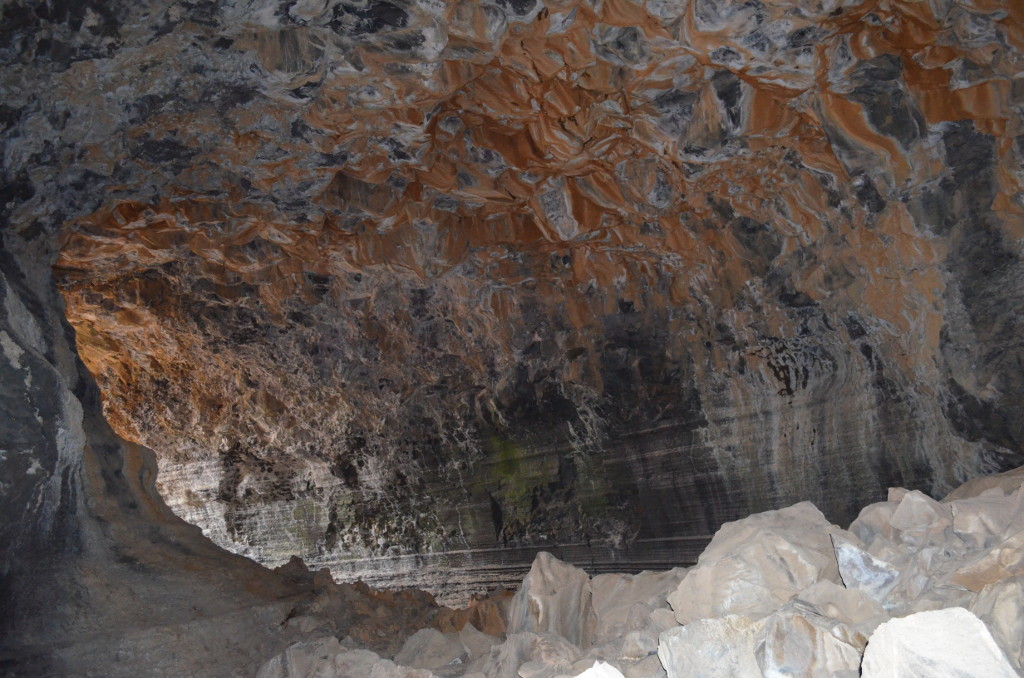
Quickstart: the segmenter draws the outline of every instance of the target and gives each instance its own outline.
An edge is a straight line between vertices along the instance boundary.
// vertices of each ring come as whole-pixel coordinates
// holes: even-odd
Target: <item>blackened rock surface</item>
[[[809,498],[840,523],[889,484],[943,493],[969,476],[1021,463],[1019,308],[1022,294],[1021,61],[1022,9],[1012,2],[996,11],[916,3],[875,11],[814,9],[803,3],[587,3],[254,2],[232,4],[151,2],[100,9],[15,2],[3,8],[3,222],[31,234],[62,223],[59,279],[83,360],[102,386],[106,414],[119,434],[154,447],[162,460],[159,484],[174,508],[226,546],[273,565],[296,553],[356,578],[386,562],[483,552],[494,562],[549,544],[583,544],[597,566],[650,559],[639,545],[706,536],[723,520]]]

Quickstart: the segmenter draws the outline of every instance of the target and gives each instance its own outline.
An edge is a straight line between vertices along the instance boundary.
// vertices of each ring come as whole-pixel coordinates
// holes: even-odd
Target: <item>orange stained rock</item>
[[[518,318],[520,297],[527,293],[550,304],[541,311],[573,328],[580,348],[591,349],[604,317],[617,314],[620,299],[644,313],[690,310],[699,304],[782,335],[795,334],[797,312],[781,308],[776,288],[757,312],[736,310],[763,294],[770,274],[832,312],[847,303],[874,315],[921,346],[936,347],[941,263],[946,254],[923,224],[914,224],[900,195],[916,196],[948,174],[942,143],[925,137],[906,147],[871,124],[849,81],[860,62],[889,55],[901,66],[895,86],[930,126],[970,118],[977,130],[997,137],[999,190],[994,201],[1004,234],[1021,235],[1021,180],[1012,137],[1022,133],[1010,103],[1022,48],[1024,3],[978,1],[957,6],[992,16],[1002,42],[961,37],[964,27],[926,2],[865,1],[826,11],[823,3],[764,3],[763,24],[822,29],[806,50],[781,41],[757,50],[750,47],[757,22],[741,7],[715,25],[704,25],[693,1],[678,18],[654,16],[651,3],[611,0],[596,4],[567,1],[547,4],[531,21],[512,20],[492,31],[480,3],[450,3],[436,20],[446,26],[446,52],[403,56],[368,38],[343,53],[324,27],[239,29],[238,43],[268,71],[268,91],[218,121],[184,113],[161,113],[131,133],[162,140],[173,128],[196,154],[182,169],[157,167],[167,188],[153,201],[112,199],[64,231],[60,264],[83,355],[93,372],[112,369],[110,392],[132,401],[134,365],[159,373],[185,372],[187,344],[172,325],[140,310],[161,296],[156,288],[134,287],[129,275],[170,263],[195,266],[225,304],[255,303],[240,287],[250,283],[277,323],[293,301],[321,299],[307,274],[328,276],[333,301],[385,305],[385,295],[344,287],[357,275],[379,286],[438,286],[473,301],[452,314],[461,333],[472,327],[508,348],[514,331],[496,327]],[[415,348],[395,327],[416,322],[397,312],[392,321],[367,321],[364,334],[390,358]],[[870,181],[885,206],[869,213],[855,191],[854,179]],[[574,379],[599,381],[596,359],[589,356],[568,368]],[[627,57],[615,42],[619,29],[636,29],[637,54]],[[735,223],[743,218],[764,226],[765,241],[750,241]],[[970,61],[984,76],[962,83],[957,69]],[[317,83],[309,101],[295,102],[291,89]],[[485,372],[483,354],[468,352],[457,359]],[[122,310],[110,312],[86,298],[91,290]],[[665,350],[703,352],[696,337]],[[92,69],[82,66],[76,78],[101,90]],[[308,140],[280,133],[298,123],[310,130]],[[721,91],[727,73],[739,80],[735,94]],[[279,207],[271,197],[303,203],[303,209]],[[727,361],[716,353],[707,362],[723,370]],[[97,143],[86,156],[101,159],[106,151]],[[430,23],[417,14],[406,30]],[[158,326],[153,336],[128,330]]]

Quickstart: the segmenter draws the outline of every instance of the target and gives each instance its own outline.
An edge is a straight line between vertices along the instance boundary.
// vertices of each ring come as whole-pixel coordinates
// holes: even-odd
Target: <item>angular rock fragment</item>
[[[458,634],[461,642],[468,654],[467,662],[471,662],[477,659],[488,655],[492,647],[499,642],[496,637],[484,633],[478,630],[471,624],[466,624]]]
[[[579,649],[558,635],[521,632],[510,633],[505,642],[493,648],[488,658],[483,664],[481,671],[489,678],[520,678],[521,666],[531,662],[531,670],[553,674],[566,673],[579,656]]]
[[[1013,494],[1024,485],[1024,466],[1000,474],[980,476],[963,484],[948,494],[943,500],[952,502],[986,495],[990,491],[994,490],[1005,496]]]
[[[823,617],[840,622],[861,634],[865,640],[879,624],[890,618],[879,602],[859,589],[849,589],[830,581],[820,581],[802,591],[795,600]],[[863,643],[857,648],[863,650]]]
[[[394,658],[395,664],[416,668],[430,669],[442,674],[447,669],[456,669],[460,674],[464,663],[468,657],[468,651],[461,641],[459,634],[444,634],[432,628],[419,630],[409,638]]]
[[[974,548],[987,548],[992,546],[996,540],[1003,538],[1015,523],[1021,519],[1022,508],[1021,503],[1023,495],[1019,490],[1009,496],[1016,499],[1017,506],[1008,505],[1008,496],[993,488],[978,496],[948,502],[953,515],[953,532],[960,538]]]
[[[943,541],[945,530],[953,526],[953,517],[949,506],[940,503],[919,491],[911,491],[903,494],[895,511],[889,519],[890,525],[898,532],[900,540],[910,546],[919,546]]]
[[[988,585],[1005,578],[1024,575],[1024,529],[1006,539],[998,542],[990,548],[974,556],[954,573],[950,578],[950,582],[975,592],[979,592]]]
[[[697,675],[706,678],[761,678],[761,671],[754,653],[764,629],[764,622],[736,615],[727,615],[719,618],[697,620],[687,625],[664,632],[660,637],[658,656],[669,678],[690,678]]]
[[[723,526],[675,591],[668,598],[679,624],[687,624],[698,619],[737,614],[756,619],[769,615],[802,590],[819,580],[839,581],[839,572],[829,535],[846,533],[827,521],[812,503],[804,502],[784,509],[762,513]]]
[[[257,678],[375,678],[437,678],[428,670],[401,666],[370,651],[363,649],[347,650],[333,638],[300,642],[294,644],[262,666],[257,674]]]
[[[763,638],[754,653],[764,678],[802,677],[809,678],[831,678],[837,671],[856,671],[860,664],[861,652],[865,638],[854,630],[838,621],[822,616],[799,604],[792,604],[766,618]]]
[[[654,654],[625,667],[623,672],[624,678],[666,678],[667,674],[658,656]]]
[[[919,678],[923,676],[956,676],[960,678],[1015,678],[1016,673],[986,627],[976,616],[961,608],[950,608],[941,610],[922,612],[889,621],[879,626],[869,640],[862,663],[862,678]]]
[[[593,577],[590,582],[593,607],[596,619],[594,642],[600,644],[612,639],[625,636],[628,632],[645,629],[649,626],[651,613],[656,609],[668,609],[667,597],[676,590],[687,571],[682,567],[662,572],[644,572],[635,575],[623,574],[604,574]]]
[[[512,600],[509,610],[509,634],[530,632],[555,634],[583,649],[589,645],[593,636],[596,619],[592,602],[589,576],[582,570],[559,560],[547,552],[541,552],[536,557],[529,573],[524,579],[521,587]]]
[[[344,677],[351,676],[372,675],[374,670],[386,661],[371,651],[363,649],[356,649],[336,655],[334,661],[334,668],[337,676]]]
[[[884,603],[888,595],[895,585],[899,576],[899,570],[884,561],[873,556],[849,541],[833,535],[833,542],[838,565],[843,582],[848,589],[856,589],[864,592],[877,602]]]

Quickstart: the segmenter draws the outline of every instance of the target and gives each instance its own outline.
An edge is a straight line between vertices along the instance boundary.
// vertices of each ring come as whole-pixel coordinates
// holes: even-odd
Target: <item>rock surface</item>
[[[677,588],[668,598],[678,622],[685,625],[697,620],[728,615],[738,615],[754,620],[761,619],[816,582],[825,580],[838,581],[836,556],[830,536],[846,532],[827,521],[813,505],[806,502],[779,510],[758,514],[723,526]]]
[[[343,577],[419,583],[451,598],[518,579],[542,548],[602,571],[686,565],[722,523],[808,499],[831,521],[843,524],[887,485],[905,486],[851,525],[865,552],[901,573],[878,606],[889,615],[973,604],[1018,658],[1003,610],[1024,565],[1019,494],[1011,477],[963,490],[965,503],[930,501],[967,478],[1022,463],[1023,212],[1024,4],[983,0],[864,3],[503,0],[497,2],[204,0],[8,0],[0,10],[0,671],[25,675],[247,675],[295,640],[346,636],[377,653],[387,673],[410,628],[388,608],[402,603],[424,627],[431,601],[417,595],[374,593],[291,568],[276,574],[225,553],[169,512],[154,488],[219,544],[277,566],[296,554]],[[581,649],[554,635],[515,633],[476,668],[582,671],[599,649],[631,663],[674,613],[659,606],[631,640]],[[815,598],[820,611],[832,577],[751,604]],[[868,628],[867,596],[830,606]],[[650,655],[621,670],[648,671]]]
[[[862,674],[865,678],[908,678],[929,675],[956,676],[966,678],[1014,678],[1017,674],[1009,664],[984,624],[968,611],[955,607],[949,609],[921,612],[887,622],[881,625],[872,636],[864,655]]]
[[[658,654],[669,678],[685,678],[696,675],[712,678],[758,678],[761,674],[754,652],[765,623],[736,615],[728,615],[720,618],[696,620],[689,624],[665,632],[660,638]]]
[[[7,228],[0,229],[0,451],[0,649],[0,674],[18,676],[108,676],[112,678],[145,675],[252,676],[261,663],[304,635],[304,630],[284,623],[315,596],[311,579],[292,580],[222,550],[168,510],[154,489],[156,463],[150,450],[118,439],[102,418],[99,391],[76,355],[72,331],[65,321],[49,267],[58,254],[42,228],[35,238],[26,238]],[[348,625],[348,617],[322,621],[337,629]]]
[[[563,637],[579,647],[585,648],[591,643],[596,623],[589,577],[584,571],[562,562],[547,553],[541,553],[537,557],[509,607],[509,633],[523,632],[550,633]]]
[[[842,623],[795,605],[784,608],[767,618],[762,641],[754,651],[763,678],[780,678],[788,676],[802,676],[808,678],[830,678],[847,670],[855,673],[859,670],[865,638]]]
[[[724,522],[807,499],[841,523],[888,484],[941,494],[971,476],[1024,463],[1020,329],[1022,313],[1022,14],[1017,2],[767,3],[533,0],[466,3],[417,0],[66,3],[13,0],[4,5],[0,58],[3,223],[33,239],[61,227],[59,281],[83,358],[103,389],[106,413],[120,435],[153,447],[161,458],[159,485],[172,508],[226,547],[276,566],[295,554],[344,578],[381,576],[456,596],[519,580],[540,547],[580,545],[570,559],[611,569],[668,567],[695,557],[700,548],[682,537],[708,537]]]

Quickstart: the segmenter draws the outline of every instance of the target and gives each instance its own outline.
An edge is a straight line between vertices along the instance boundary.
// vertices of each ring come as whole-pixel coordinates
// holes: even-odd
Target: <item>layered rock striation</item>
[[[570,544],[576,560],[605,568],[666,566],[697,555],[692,541],[747,513],[812,499],[831,520],[846,520],[889,484],[942,494],[970,476],[1017,466],[1022,460],[1021,304],[1022,10],[1015,3],[976,2],[545,2],[449,3],[374,0],[276,3],[253,0],[224,3],[6,3],[1,30],[4,221],[28,237],[61,224],[58,279],[82,357],[103,391],[105,414],[120,435],[154,448],[161,462],[159,485],[170,506],[222,545],[274,565],[294,554],[345,577],[400,574],[445,594],[517,579],[539,548]],[[439,569],[432,582],[413,579],[424,563]]]
[[[909,678],[925,675],[1011,678],[1020,674],[1024,637],[1020,612],[1024,494],[1021,473],[1002,476],[1003,488],[968,488],[940,503],[916,491],[892,488],[886,501],[866,506],[846,531],[831,523],[807,501],[723,525],[692,569],[592,576],[543,552],[538,556],[507,609],[507,632],[483,634],[468,623],[460,630],[425,629],[412,635],[395,654],[383,656],[360,647],[353,639],[313,634],[263,665],[257,678],[294,678],[375,676],[393,678],[673,678],[876,677]]]

